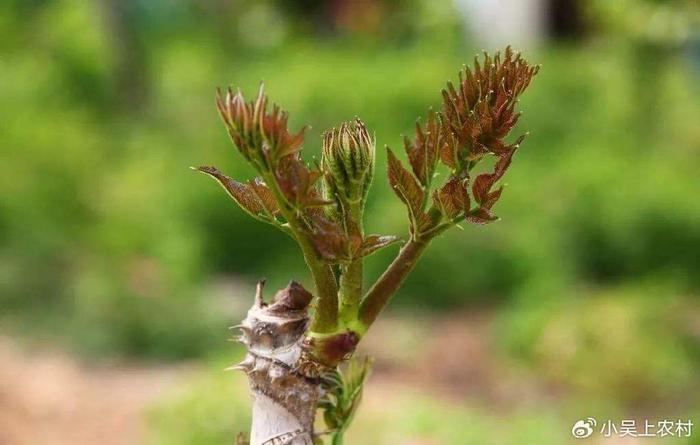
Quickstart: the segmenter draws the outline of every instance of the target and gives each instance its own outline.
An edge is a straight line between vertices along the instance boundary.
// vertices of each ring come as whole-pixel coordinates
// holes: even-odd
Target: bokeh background
[[[543,68],[520,103],[525,111],[518,130],[531,132],[508,175],[508,187],[496,210],[503,221],[484,227],[467,226],[438,238],[362,348],[378,359],[348,443],[360,445],[563,444],[574,442],[570,429],[577,419],[700,419],[700,41],[697,0],[298,0],[4,0],[0,5],[0,442],[4,445],[53,444],[138,444],[199,445],[232,444],[235,432],[247,430],[250,405],[243,376],[222,371],[243,354],[239,346],[226,342],[228,329],[250,305],[255,280],[266,276],[270,292],[292,278],[310,283],[300,255],[288,238],[244,215],[213,182],[188,170],[191,165],[214,164],[240,179],[251,174],[229,142],[214,108],[214,87],[235,85],[252,95],[262,79],[271,97],[291,113],[292,129],[310,123],[305,152],[308,160],[318,155],[322,130],[359,115],[375,133],[379,144],[398,148],[418,116],[441,104],[440,90],[482,47],[492,51],[510,43]],[[384,151],[378,150],[378,170],[366,217],[372,233],[406,234],[405,211],[386,184]],[[700,429],[690,438],[648,439],[592,437],[590,443],[700,444]],[[396,252],[391,248],[368,261],[368,280],[377,276]]]

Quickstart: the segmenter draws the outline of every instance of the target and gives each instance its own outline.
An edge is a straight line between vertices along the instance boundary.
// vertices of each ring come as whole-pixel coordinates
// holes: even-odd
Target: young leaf
[[[416,125],[416,137],[414,141],[404,138],[405,150],[408,156],[409,162],[416,177],[423,186],[427,188],[431,181],[441,149],[445,148],[447,136],[439,120],[437,113],[431,111],[428,116],[428,121],[424,131],[418,122]]]
[[[238,182],[222,173],[217,168],[209,166],[204,166],[197,168],[197,170],[210,176],[217,180],[239,206],[253,217],[264,220],[266,222],[275,222],[279,209],[278,205],[270,191],[262,180],[258,178],[246,184]]]
[[[288,114],[274,104],[270,113],[267,108],[267,97],[264,93],[264,88],[262,83],[255,100],[247,103],[240,90],[235,93],[229,88],[225,96],[218,90],[216,100],[217,108],[226,126],[231,139],[247,161],[251,161],[259,169],[264,167],[260,163],[265,163],[264,169],[268,170],[282,158],[297,154],[301,149],[304,139],[305,126],[296,134],[291,134],[287,128]]]
[[[481,205],[485,200],[488,193],[493,183],[492,179],[494,174],[480,174],[474,181],[472,187],[472,193],[476,202]]]
[[[490,209],[480,207],[474,211],[469,214],[466,218],[467,221],[480,225],[488,224],[489,223],[498,220],[498,217],[497,217],[491,213]]]
[[[440,148],[439,155],[439,159],[447,166],[454,171],[458,170],[457,169],[459,155],[458,150],[458,143],[454,136],[454,130],[450,129],[451,130],[444,130],[450,134],[446,136],[446,143]]]
[[[252,180],[248,181],[248,185],[256,196],[261,204],[269,215],[276,216],[279,214],[279,206],[271,191],[262,179],[258,177]]]
[[[501,195],[502,188],[492,192],[491,189],[496,182],[503,176],[510,165],[514,154],[519,146],[517,144],[510,147],[500,155],[492,173],[487,173],[477,176],[472,186],[472,193],[476,202],[488,209],[492,207]]]
[[[364,257],[370,255],[378,250],[400,241],[399,237],[388,235],[367,235],[362,243],[360,256]]]
[[[433,193],[433,200],[435,205],[449,221],[464,213],[470,211],[470,199],[465,185],[465,181],[453,176],[439,189]]]
[[[275,172],[277,181],[283,193],[290,204],[298,210],[300,210],[332,204],[332,201],[328,201],[323,199],[316,186],[317,181],[321,178],[321,173],[316,170],[311,170],[298,158],[289,156],[280,161]]]
[[[459,82],[456,88],[451,82],[443,92],[442,120],[450,130],[457,143],[440,151],[442,161],[451,168],[459,170],[468,167],[488,153],[500,155],[504,152],[503,138],[507,136],[521,115],[515,111],[518,96],[522,93],[539,70],[539,66],[531,66],[508,46],[503,56],[499,52],[492,58],[488,54],[484,55],[483,66],[475,58],[473,70],[466,68],[460,73]],[[464,160],[473,161],[467,164]]]
[[[501,196],[503,189],[503,185],[496,190],[488,193],[482,203],[482,207],[489,209],[491,209],[500,197]]]
[[[421,229],[430,222],[427,216],[423,211],[424,192],[421,186],[413,175],[401,165],[401,163],[395,156],[391,150],[387,148],[388,160],[388,178],[391,186],[396,194],[406,205],[408,209],[412,233],[420,233]]]
[[[324,385],[326,392],[319,404],[319,408],[323,410],[323,418],[328,428],[332,430],[333,444],[342,443],[342,437],[352,421],[362,398],[363,387],[372,367],[372,360],[367,356],[363,360],[353,357],[348,363],[345,369],[335,371],[324,378]]]
[[[350,220],[345,227],[339,223],[330,219],[321,211],[316,210],[308,214],[309,219],[311,226],[309,237],[317,252],[322,259],[327,262],[332,264],[336,264],[349,261],[358,256],[362,243],[362,238],[358,227]]]
[[[263,113],[262,118],[262,132],[277,159],[297,154],[301,150],[304,140],[304,134],[307,128],[305,125],[297,134],[290,134],[287,128],[288,114],[280,109],[277,105],[273,105],[272,114]],[[261,87],[261,95],[262,93],[262,85]]]

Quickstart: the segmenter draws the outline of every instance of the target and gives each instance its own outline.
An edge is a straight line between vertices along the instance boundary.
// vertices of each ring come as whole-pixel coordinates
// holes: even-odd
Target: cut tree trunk
[[[245,360],[233,368],[243,370],[247,374],[253,399],[252,422],[250,440],[250,445],[314,445],[314,419],[318,403],[323,393],[318,371],[322,365],[317,364],[308,356],[305,336],[309,323],[308,307],[312,297],[300,284],[293,282],[286,288],[278,292],[273,302],[268,305],[263,301],[262,294],[263,283],[259,282],[254,303],[239,328],[243,334],[238,339],[248,348]]]

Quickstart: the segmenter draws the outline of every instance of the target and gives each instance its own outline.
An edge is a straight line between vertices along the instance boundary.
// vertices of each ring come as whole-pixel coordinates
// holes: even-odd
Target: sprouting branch
[[[255,101],[246,102],[240,92],[218,93],[217,107],[233,143],[259,176],[247,182],[238,182],[211,166],[197,169],[217,180],[244,212],[289,234],[299,245],[316,287],[315,311],[309,319],[308,307],[314,296],[295,282],[277,294],[270,304],[262,302],[262,282],[258,285],[255,303],[240,328],[243,332],[240,340],[249,347],[245,360],[234,368],[247,372],[256,401],[251,439],[255,445],[289,440],[318,441],[313,426],[320,407],[333,444],[339,445],[359,403],[370,363],[350,362],[346,374],[338,371],[340,364],[353,356],[358,343],[404,282],[430,244],[438,235],[464,221],[483,225],[499,219],[491,211],[504,190],[499,184],[523,140],[523,135],[511,143],[504,141],[521,116],[516,110],[517,100],[538,70],[509,48],[502,54],[475,59],[473,69],[464,68],[456,85],[449,83],[442,93],[443,101],[440,111],[430,111],[424,124],[417,123],[414,137],[403,140],[409,168],[387,147],[387,176],[391,188],[406,207],[409,231],[406,244],[363,297],[363,258],[398,241],[398,237],[364,233],[364,206],[374,171],[375,141],[358,118],[324,134],[321,162],[314,168],[306,164],[300,156],[305,130],[292,135],[287,128],[288,115],[275,105],[269,110],[262,86]],[[495,158],[493,170],[471,177],[474,167],[487,157]],[[436,173],[441,162],[448,173],[441,184]],[[289,390],[305,396],[288,403]],[[279,413],[280,422],[272,422],[271,408]],[[247,443],[242,435],[236,442]]]
[[[492,208],[502,194],[503,187],[494,189],[495,184],[503,177],[524,137],[520,137],[512,144],[505,143],[504,139],[516,124],[520,114],[515,111],[518,96],[526,89],[539,67],[532,67],[508,46],[502,58],[500,52],[492,58],[484,53],[483,65],[475,58],[473,71],[465,67],[460,74],[460,80],[456,88],[451,82],[443,92],[443,105],[440,113],[430,113],[424,129],[417,124],[415,141],[405,138],[405,148],[412,171],[407,170],[390,150],[388,150],[388,179],[397,196],[407,207],[410,225],[410,240],[362,299],[359,316],[361,324],[368,329],[392,296],[397,291],[433,238],[464,220],[476,224],[487,224],[498,219],[492,212]],[[426,211],[427,199],[431,194],[433,174],[438,158],[451,172],[445,183],[432,192],[432,204]],[[496,157],[494,172],[479,174],[471,184],[470,170],[488,155]]]
[[[344,239],[348,241],[342,246],[346,249],[339,264],[340,277],[339,282],[339,315],[342,322],[351,323],[356,319],[362,292],[363,268],[366,242],[363,227],[364,206],[374,172],[375,141],[369,134],[363,122],[358,118],[349,123],[343,123],[339,128],[328,131],[324,134],[321,166],[325,172],[324,183],[325,198],[335,203],[327,214],[342,230]]]
[[[399,288],[416,264],[421,255],[429,244],[425,241],[412,239],[402,247],[398,255],[367,293],[363,299],[360,308],[359,319],[361,324],[367,328],[372,324],[388,302],[390,298]]]
[[[404,147],[409,168],[387,147],[387,176],[392,189],[406,207],[409,226],[407,241],[391,264],[363,296],[362,291],[364,257],[397,241],[394,236],[366,235],[363,224],[364,206],[374,171],[375,141],[359,118],[324,133],[321,163],[313,169],[300,158],[305,129],[293,135],[287,128],[288,114],[275,105],[269,109],[262,87],[254,101],[246,102],[241,93],[230,90],[224,95],[219,92],[217,106],[231,139],[245,159],[257,170],[259,177],[247,182],[237,182],[210,166],[198,169],[215,178],[247,213],[282,230],[297,241],[316,285],[315,313],[306,336],[315,340],[316,358],[328,365],[335,365],[354,350],[356,344],[399,288],[434,238],[463,221],[485,225],[498,219],[492,210],[504,190],[499,184],[525,136],[509,143],[505,140],[521,116],[516,107],[520,94],[527,88],[539,67],[530,65],[509,47],[504,52],[475,58],[473,68],[464,68],[455,84],[449,82],[442,92],[443,103],[439,111],[429,111],[426,121],[417,123],[413,138],[404,138]],[[474,167],[487,157],[495,158],[493,170],[471,177]],[[449,172],[442,183],[436,180],[439,163]]]
[[[288,114],[275,105],[270,112],[267,106],[267,99],[262,86],[255,101],[246,102],[240,91],[234,94],[230,88],[224,96],[219,92],[216,102],[220,114],[226,125],[230,138],[243,156],[261,176],[244,184],[227,177],[212,167],[200,167],[199,170],[210,175],[219,181],[238,204],[251,216],[274,225],[289,234],[297,241],[313,278],[317,292],[316,311],[313,321],[313,328],[319,332],[326,332],[334,329],[337,323],[337,282],[331,266],[323,261],[313,243],[314,229],[309,223],[309,215],[328,203],[321,198],[316,183],[321,176],[320,172],[309,169],[301,159],[300,152],[304,138],[304,128],[298,134],[291,134],[287,127]]]
[[[287,220],[291,231],[299,246],[313,278],[318,296],[316,303],[316,312],[313,317],[311,329],[317,332],[327,332],[333,330],[337,323],[338,301],[337,296],[338,288],[335,276],[332,269],[328,264],[324,264],[318,257],[309,234],[303,227],[304,222],[296,215],[293,209],[289,209],[287,205],[282,205],[282,213]],[[277,181],[271,178],[272,192],[279,203],[285,199]]]

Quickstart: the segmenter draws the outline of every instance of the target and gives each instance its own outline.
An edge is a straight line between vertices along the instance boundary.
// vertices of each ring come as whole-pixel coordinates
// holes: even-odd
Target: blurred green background
[[[286,237],[244,215],[212,182],[188,170],[191,165],[214,164],[240,180],[252,174],[228,140],[214,108],[214,88],[233,84],[252,95],[262,79],[272,99],[290,112],[292,129],[311,124],[304,153],[308,161],[319,154],[321,131],[358,115],[374,130],[379,146],[401,147],[401,134],[410,134],[416,118],[441,104],[440,90],[481,47],[493,51],[509,42],[543,68],[522,100],[519,130],[531,132],[507,177],[508,186],[495,211],[503,220],[491,225],[453,230],[437,240],[390,307],[391,326],[367,339],[379,360],[366,406],[351,433],[352,444],[437,444],[568,443],[572,421],[587,416],[700,418],[700,99],[700,42],[697,1],[674,0],[578,1],[282,0],[4,0],[0,6],[0,232],[0,334],[22,345],[54,345],[84,363],[194,363],[200,372],[149,409],[147,443],[207,445],[231,443],[234,432],[246,429],[249,404],[242,378],[219,372],[242,351],[225,342],[227,326],[240,318],[252,299],[253,282],[264,276],[274,290],[292,277],[310,284],[300,254]],[[378,149],[378,167],[366,218],[371,233],[406,234],[404,210],[385,182],[384,151]],[[431,351],[460,358],[448,372],[423,366]],[[390,248],[368,261],[368,281],[377,276],[396,252]],[[480,396],[467,384],[472,379],[501,389],[506,396]],[[482,369],[470,343],[475,337],[494,365]],[[401,388],[396,377],[413,371],[415,380]],[[390,393],[388,405],[382,406],[377,397]],[[687,439],[672,438],[669,443],[700,443]],[[433,340],[444,335],[449,348]]]

